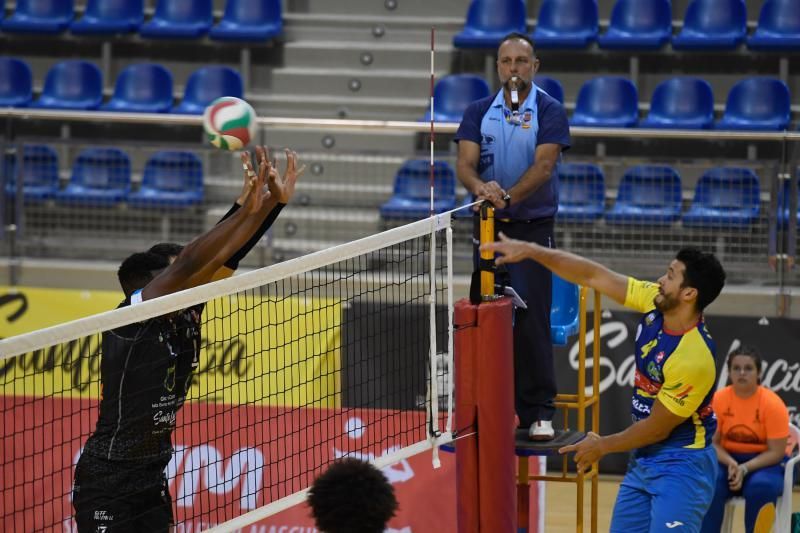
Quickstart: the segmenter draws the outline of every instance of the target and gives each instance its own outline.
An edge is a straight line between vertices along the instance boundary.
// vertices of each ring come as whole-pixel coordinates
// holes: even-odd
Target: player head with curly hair
[[[308,493],[308,501],[318,528],[325,533],[382,533],[389,519],[395,515],[398,505],[393,488],[381,471],[368,462],[352,458],[344,458],[337,461],[315,480]]]

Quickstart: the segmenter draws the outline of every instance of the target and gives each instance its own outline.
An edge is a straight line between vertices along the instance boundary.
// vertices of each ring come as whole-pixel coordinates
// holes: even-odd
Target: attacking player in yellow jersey
[[[578,469],[583,471],[607,453],[634,451],[616,501],[610,531],[627,533],[648,532],[697,532],[712,498],[716,480],[717,460],[711,441],[716,428],[716,418],[711,407],[716,372],[715,357],[716,348],[706,328],[702,312],[721,292],[725,279],[724,269],[714,255],[692,248],[681,249],[656,284],[624,276],[588,259],[567,252],[510,239],[501,234],[501,242],[481,245],[481,249],[499,253],[496,264],[534,260],[568,281],[595,289],[629,308],[645,313],[637,329],[635,343],[636,372],[632,404],[633,424],[620,433],[602,436],[590,432],[582,442],[561,449],[560,454],[574,452]]]

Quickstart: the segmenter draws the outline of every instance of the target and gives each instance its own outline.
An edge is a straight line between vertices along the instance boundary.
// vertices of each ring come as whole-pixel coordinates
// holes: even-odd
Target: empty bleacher
[[[643,244],[655,254],[672,242],[689,239],[719,247],[722,253],[748,255],[743,276],[759,276],[773,193],[788,167],[797,165],[797,152],[774,140],[659,139],[634,133],[639,128],[797,131],[800,85],[791,53],[797,47],[790,25],[775,29],[776,11],[792,20],[793,2],[751,0],[732,3],[743,6],[745,32],[732,48],[678,45],[707,1],[675,0],[665,24],[664,3],[603,0],[595,3],[576,0],[509,1],[510,13],[498,13],[496,2],[403,0],[398,2],[222,0],[195,3],[203,28],[156,35],[170,15],[169,1],[145,1],[140,9],[121,9],[119,1],[76,1],[66,27],[40,34],[0,30],[0,69],[15,69],[14,87],[0,82],[0,104],[62,109],[59,93],[48,86],[48,73],[63,63],[80,59],[99,71],[101,100],[96,106],[97,86],[88,91],[95,99],[79,97],[83,109],[197,114],[219,92],[243,94],[262,117],[331,118],[417,121],[428,114],[430,25],[436,26],[436,64],[438,121],[455,121],[468,98],[460,88],[448,100],[447,79],[469,78],[496,91],[491,30],[503,33],[512,28],[540,37],[541,78],[544,89],[563,100],[574,125],[631,128],[632,135],[576,134],[565,162],[587,168],[564,175],[560,240],[597,257],[631,258]],[[77,156],[88,147],[118,148],[130,156],[131,189],[116,207],[102,207],[115,258],[129,247],[119,237],[134,229],[143,241],[150,235],[180,240],[211,223],[237,193],[240,178],[235,156],[204,148],[196,125],[36,120],[14,120],[15,149],[34,140],[57,153],[58,191],[66,191]],[[328,129],[274,124],[262,129],[259,140],[275,147],[290,146],[300,151],[310,168],[298,187],[297,202],[286,210],[275,227],[271,247],[277,258],[298,254],[373,233],[398,220],[379,209],[393,197],[396,176],[404,161],[426,156],[427,134],[403,129]],[[747,168],[758,178],[758,210],[730,238],[718,239],[719,232],[693,220],[693,207],[724,209],[701,200],[703,175],[714,168]],[[672,168],[679,177],[678,206],[664,221],[654,225],[617,223],[613,215],[630,169],[650,165]],[[163,215],[133,198],[160,189],[145,181],[145,165],[158,150],[194,152],[203,167],[202,187],[187,208]],[[93,252],[60,248],[65,230],[91,241],[90,223],[67,220],[73,215],[52,191],[36,203],[32,187],[24,202],[34,220],[26,227],[28,242],[24,253],[42,256],[103,257],[101,245]],[[452,133],[437,134],[437,160],[455,165]],[[117,4],[114,21],[105,30],[98,26],[102,4]],[[547,25],[574,33],[570,42],[546,41]],[[248,21],[241,20],[242,5],[259,6]],[[8,6],[4,20],[12,20],[21,2]],[[465,193],[456,181],[454,202],[462,202]],[[741,25],[735,8],[728,18]],[[575,5],[566,18],[562,4]],[[573,182],[586,175],[589,186]],[[654,228],[666,225],[665,237]],[[197,80],[217,75],[210,83]],[[138,71],[145,64],[150,76]]]

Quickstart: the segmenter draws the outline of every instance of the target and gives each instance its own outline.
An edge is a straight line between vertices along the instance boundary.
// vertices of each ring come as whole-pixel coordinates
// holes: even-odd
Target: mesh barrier
[[[786,142],[783,154],[772,157],[780,142],[760,142],[764,157],[751,156],[747,140],[727,139],[702,144],[685,140],[676,148],[670,139],[640,140],[642,156],[590,157],[587,153],[606,142],[600,133],[596,138],[575,137],[575,146],[566,154],[559,170],[560,204],[556,227],[557,245],[644,278],[654,277],[679,246],[694,245],[716,252],[731,273],[730,284],[795,285],[800,282],[797,269],[780,274],[769,267],[768,255],[791,252],[796,247],[797,235],[789,223],[798,213],[791,201],[791,179],[799,174],[797,142]],[[216,223],[239,193],[241,168],[236,154],[203,148],[196,143],[171,143],[169,151],[148,142],[101,143],[85,144],[75,140],[44,143],[18,142],[6,154],[3,177],[5,185],[3,246],[11,257],[117,261],[133,247],[143,248],[156,241],[185,241]],[[264,241],[247,258],[245,266],[262,266],[348,242],[428,216],[427,163],[419,150],[424,143],[405,132],[396,152],[371,150],[369,131],[347,134],[320,126],[318,134],[302,137],[288,129],[283,131],[309,168],[298,186],[296,201],[286,209]],[[443,212],[463,203],[466,192],[455,177],[455,150],[444,144],[436,154],[436,212]],[[468,218],[455,223],[455,272],[462,275],[471,272],[471,223]],[[283,155],[280,146],[272,146],[273,157],[282,165]],[[354,146],[363,141],[363,150]]]
[[[2,452],[3,531],[73,531],[73,508],[96,510],[92,520],[116,524],[132,518],[144,531],[160,511],[172,508],[158,496],[162,486],[171,492],[179,531],[195,531],[228,521],[220,530],[234,530],[300,501],[314,477],[339,456],[355,456],[387,465],[450,439],[452,286],[450,217],[445,215],[395,229],[299,259],[85,319],[0,341],[0,384],[3,419]],[[149,505],[139,508],[129,502],[149,499]]]

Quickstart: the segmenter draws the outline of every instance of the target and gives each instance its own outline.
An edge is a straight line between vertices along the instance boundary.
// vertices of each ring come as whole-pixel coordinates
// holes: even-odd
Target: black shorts
[[[141,532],[168,533],[174,524],[171,496],[169,492],[166,477],[161,471],[158,483],[144,483],[138,486],[132,486],[127,483],[114,486],[108,484],[108,478],[98,478],[90,474],[93,469],[87,465],[87,460],[81,460],[76,469],[75,482],[73,488],[73,504],[78,533],[137,533]],[[154,474],[147,477],[152,479]]]

